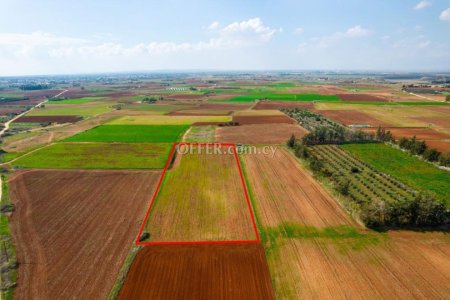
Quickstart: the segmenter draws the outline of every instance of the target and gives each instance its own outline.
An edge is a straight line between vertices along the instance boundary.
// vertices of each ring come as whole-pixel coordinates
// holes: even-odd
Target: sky
[[[0,76],[140,71],[181,70],[353,70],[376,71],[450,71],[450,0],[437,0],[306,0],[207,0],[173,0],[155,1],[80,0],[72,1],[50,0],[0,0]]]

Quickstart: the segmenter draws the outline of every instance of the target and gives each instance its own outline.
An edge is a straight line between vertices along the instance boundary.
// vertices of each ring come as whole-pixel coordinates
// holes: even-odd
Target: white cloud
[[[439,17],[440,20],[445,21],[450,21],[450,8],[445,9],[447,10],[442,11]]]
[[[208,30],[215,30],[219,28],[220,24],[219,22],[215,21],[208,26]]]
[[[299,27],[295,29],[294,32],[294,33],[299,35],[302,34],[303,34],[304,30],[302,27]]]
[[[356,26],[352,27],[347,30],[344,35],[347,37],[352,38],[364,37],[370,35],[371,31],[359,25]]]
[[[270,41],[275,34],[282,31],[282,29],[275,29],[265,26],[260,18],[254,18],[239,22],[235,22],[228,25],[219,30],[222,36],[226,36],[243,37],[251,35],[256,36],[259,40],[264,41]]]
[[[232,23],[223,27],[216,21],[212,23],[208,27],[214,37],[204,41],[190,42],[157,41],[143,42],[133,45],[123,45],[112,37],[99,40],[95,38],[88,40],[54,35],[49,33],[41,32],[35,32],[28,34],[0,33],[0,59],[9,59],[13,57],[35,57],[41,59],[46,57],[51,58],[71,58],[75,59],[82,58],[89,60],[89,58],[104,59],[117,56],[130,57],[161,55],[185,52],[185,53],[212,50],[235,49],[263,44],[269,42],[277,32],[282,30],[277,30],[264,25],[261,19],[257,18]]]
[[[421,10],[425,8],[430,6],[432,2],[424,0],[422,1],[421,1],[415,5],[413,9],[416,10]]]

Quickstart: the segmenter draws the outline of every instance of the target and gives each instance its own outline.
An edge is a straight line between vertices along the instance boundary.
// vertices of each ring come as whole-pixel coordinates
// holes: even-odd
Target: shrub
[[[296,138],[294,134],[293,133],[287,142],[287,146],[290,148],[293,148],[295,146]]]
[[[440,155],[439,159],[439,163],[441,166],[450,167],[450,152],[446,152],[445,154]]]
[[[424,151],[423,156],[423,157],[425,160],[433,162],[438,161],[439,158],[441,154],[440,152],[433,148],[434,149],[428,149]]]
[[[315,157],[312,157],[310,161],[310,167],[313,171],[318,172],[323,168],[323,162]]]
[[[350,182],[347,180],[344,181],[339,183],[337,187],[338,192],[342,194],[343,195],[347,196],[349,193],[350,186]]]
[[[309,153],[308,152],[307,146],[301,143],[297,143],[299,144],[296,144],[294,149],[294,153],[297,157],[302,158],[304,159],[308,157]]]

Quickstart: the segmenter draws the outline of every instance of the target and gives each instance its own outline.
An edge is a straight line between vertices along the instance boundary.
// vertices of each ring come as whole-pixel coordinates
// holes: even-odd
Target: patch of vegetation
[[[281,109],[281,111],[297,121],[302,126],[310,131],[303,139],[304,143],[309,145],[324,144],[338,144],[352,142],[365,142],[374,140],[374,136],[359,130],[352,129],[335,122],[317,113],[295,108],[296,109]]]
[[[448,193],[450,190],[450,172],[442,170],[407,153],[384,144],[349,144],[342,147],[364,162],[376,168],[381,171],[394,176],[408,185],[420,191],[430,191],[436,194],[441,199],[445,201],[448,207],[450,207],[450,199]]]
[[[108,300],[113,300],[117,299],[120,291],[122,287],[128,273],[135,258],[141,249],[143,247],[135,245],[132,245],[132,246],[128,253],[127,257],[126,257],[115,283],[110,292],[108,296]]]
[[[188,142],[214,142],[215,140],[215,131],[216,127],[214,126],[192,126],[190,130],[186,136],[185,141]]]
[[[8,176],[4,174],[1,174],[2,182],[2,196],[0,200],[0,266],[1,270],[0,275],[0,299],[12,299],[13,293],[13,289],[16,285],[17,271],[18,266],[14,247],[12,241],[9,228],[9,222],[7,214],[14,210],[14,208],[9,199]]]
[[[107,99],[104,97],[83,97],[81,98],[60,99],[54,99],[49,101],[49,103],[54,104],[80,104],[87,103],[104,100]]]
[[[147,116],[126,116],[120,117],[111,121],[106,124],[108,125],[190,125],[196,122],[227,122],[231,121],[231,116],[168,116],[152,115],[151,117]]]
[[[225,101],[236,102],[252,102],[256,100],[263,100],[286,101],[301,101],[308,102],[315,101],[326,102],[330,101],[335,102],[341,101],[339,97],[335,95],[306,94],[276,94],[269,92],[263,93],[253,93],[246,95],[237,96]]]
[[[178,141],[189,126],[185,125],[101,125],[63,140],[66,142],[113,142],[136,143],[168,143]]]
[[[166,162],[171,146],[171,144],[165,143],[115,143],[111,144],[105,143],[57,143],[36,151],[19,159],[11,164],[17,167],[40,168],[65,168],[69,169],[73,168],[92,169],[162,169]]]
[[[71,105],[73,106],[64,106],[57,104],[52,104],[46,105],[42,108],[38,108],[34,109],[27,114],[27,116],[45,116],[68,115],[74,115],[86,117],[101,114],[113,110],[113,108],[110,104],[101,102],[94,105],[84,106]]]
[[[425,141],[417,140],[415,135],[410,139],[403,137],[398,142],[398,146],[402,149],[406,150],[411,154],[420,156],[424,159],[431,162],[439,162],[439,164],[446,167],[450,167],[450,152],[443,154],[436,149],[432,148],[428,148],[428,146]]]

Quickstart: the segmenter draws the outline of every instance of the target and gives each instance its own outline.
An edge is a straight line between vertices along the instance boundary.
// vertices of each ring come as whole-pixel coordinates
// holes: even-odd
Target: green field
[[[76,115],[86,117],[101,114],[112,110],[113,109],[110,104],[106,103],[100,103],[102,102],[92,105],[87,105],[81,106],[73,105],[51,104],[46,104],[44,108],[34,109],[26,115],[30,116],[44,116],[67,115]]]
[[[450,190],[450,172],[440,169],[413,156],[384,144],[350,144],[341,146],[343,148],[363,161],[385,173],[393,176],[408,185],[420,191],[431,191],[446,202],[447,206],[450,206],[450,198],[448,194]]]
[[[175,116],[155,115],[150,116],[126,116],[120,117],[111,121],[106,124],[111,125],[189,125],[195,122],[227,122],[231,121],[231,116]]]
[[[257,100],[268,99],[266,100],[285,101],[321,101],[325,102],[329,101],[334,102],[340,101],[339,97],[335,95],[306,94],[276,94],[269,92],[264,93],[253,93],[246,95],[237,96],[227,100],[219,100],[219,101],[242,102],[251,102]]]
[[[28,155],[23,157],[12,163],[15,166],[34,168],[73,168],[96,169],[159,169],[163,168],[167,159],[172,144],[148,143],[116,143],[112,144],[102,143],[57,143],[41,149]]]
[[[190,127],[186,125],[102,125],[68,138],[63,141],[68,142],[112,142],[135,143],[170,143],[179,140],[184,132]]]
[[[75,98],[60,100],[52,100],[48,102],[51,104],[80,104],[98,101],[104,100],[107,98],[103,97],[83,97],[81,98]]]

